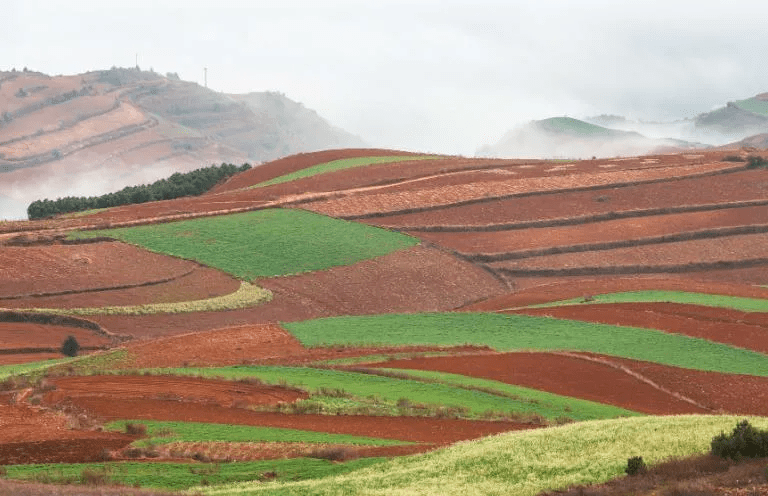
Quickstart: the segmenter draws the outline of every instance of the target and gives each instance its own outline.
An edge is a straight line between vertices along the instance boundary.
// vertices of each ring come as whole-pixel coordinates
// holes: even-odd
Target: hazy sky
[[[171,1],[161,0],[101,1],[3,0],[0,24],[0,69],[27,67],[50,74],[71,74],[118,66],[133,66],[137,52],[140,68],[179,73],[181,79],[203,82],[203,67],[208,67],[208,84],[212,89],[235,93],[276,90],[318,112],[330,122],[362,137],[372,145],[471,155],[481,144],[495,142],[510,128],[530,120],[562,115],[580,117],[610,112],[644,120],[684,118],[768,90],[768,2],[762,1],[517,1],[306,1]]]

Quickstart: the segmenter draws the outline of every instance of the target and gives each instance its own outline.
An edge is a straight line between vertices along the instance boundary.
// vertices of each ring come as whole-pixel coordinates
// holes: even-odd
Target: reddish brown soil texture
[[[644,182],[700,174],[731,167],[720,163],[683,166],[672,169],[628,170],[593,173],[581,173],[562,176],[555,174],[548,177],[536,177],[524,179],[510,178],[489,182],[419,189],[411,189],[405,192],[376,192],[346,196],[341,198],[315,202],[305,205],[305,208],[331,216],[350,216],[384,212],[394,212],[407,209],[449,205],[457,202],[518,194],[549,192],[574,188],[591,188],[610,185],[614,187],[638,182]]]
[[[103,462],[103,450],[119,450],[131,443],[134,439],[125,437],[104,437],[92,439],[87,438],[79,439],[67,439],[19,442],[0,444],[0,465],[52,463],[78,463]]]
[[[464,226],[536,221],[542,219],[562,219],[582,216],[649,209],[668,208],[685,205],[699,205],[754,200],[765,200],[768,189],[768,182],[763,171],[747,170],[711,177],[701,177],[683,178],[659,183],[620,187],[609,186],[591,191],[536,195],[455,207],[448,207],[426,212],[385,217],[365,221],[376,225],[397,226],[459,225]]]
[[[727,309],[669,303],[623,303],[621,304],[595,304],[533,309],[524,309],[509,313],[519,313],[617,325],[652,328],[728,344],[768,354],[768,313],[751,313]]]
[[[768,289],[756,286],[758,284],[768,284],[768,269],[759,267],[746,269],[697,272],[678,274],[660,274],[628,276],[583,276],[540,278],[515,278],[514,283],[516,291],[469,305],[461,309],[468,311],[500,311],[524,306],[606,293],[645,290],[666,290],[696,292],[756,298],[768,298]]]
[[[767,253],[765,247],[768,246],[768,234],[750,234],[708,239],[694,240],[641,246],[533,257],[517,260],[490,263],[489,267],[517,270],[535,270],[544,269],[556,271],[585,267],[662,267],[656,272],[667,272],[663,267],[693,264],[710,264],[720,262],[736,262],[745,260],[766,258]]]
[[[477,300],[500,294],[506,288],[486,271],[432,248],[418,246],[347,266],[299,275],[258,280],[257,284],[273,291],[272,301],[247,309],[219,312],[202,312],[191,314],[162,314],[138,316],[93,316],[93,320],[112,332],[140,337],[157,337],[225,327],[282,321],[297,321],[321,317],[349,314],[354,315],[400,312],[418,312],[451,310]]]
[[[37,297],[0,301],[9,307],[16,308],[91,308],[107,306],[125,306],[158,303],[167,303],[200,300],[229,294],[238,290],[241,283],[236,279],[217,270],[201,266],[193,267],[191,272],[167,282],[145,286],[123,289],[117,289],[79,293],[56,296]]]
[[[80,328],[30,323],[6,323],[0,322],[0,354],[11,350],[43,348],[59,349],[66,338],[71,335],[76,338],[81,347],[98,347],[110,345],[112,341],[109,337],[98,334],[91,330]]]
[[[15,365],[38,361],[48,360],[62,358],[62,354],[59,352],[54,353],[46,352],[44,353],[22,353],[0,354],[0,365]]]
[[[78,399],[87,398],[107,402],[113,408],[119,403],[133,399],[156,398],[165,402],[167,408],[175,409],[178,402],[193,403],[197,405],[212,405],[229,407],[235,404],[252,405],[274,405],[306,398],[308,394],[283,387],[222,380],[167,376],[116,376],[57,377],[49,379],[57,388],[45,394],[45,401],[53,404],[73,400],[76,404]]]
[[[550,353],[505,353],[440,357],[430,357],[395,360],[379,363],[380,367],[440,371],[494,380],[541,390],[561,395],[579,398],[612,405],[647,414],[670,414],[703,413],[707,411],[681,400],[613,367],[579,358]]]
[[[759,206],[690,213],[652,216],[583,224],[572,226],[538,228],[492,232],[408,232],[412,235],[444,247],[467,253],[495,253],[605,242],[614,242],[726,227],[747,226],[757,224],[768,224],[768,206]]]
[[[75,405],[104,420],[124,419],[179,421],[277,427],[382,438],[425,443],[446,444],[509,431],[535,428],[531,424],[498,421],[478,421],[416,417],[298,415],[258,412],[246,409],[228,408],[214,405],[164,401],[151,399],[120,398],[118,403],[114,399],[90,397],[73,397],[70,401]]]
[[[140,284],[167,279],[177,278],[195,269],[197,264],[187,261],[157,254],[122,243],[105,242],[96,244],[17,247],[4,247],[0,252],[0,265],[3,269],[0,279],[0,297],[16,296],[51,292],[74,291]],[[3,300],[2,305],[13,305],[13,300]]]

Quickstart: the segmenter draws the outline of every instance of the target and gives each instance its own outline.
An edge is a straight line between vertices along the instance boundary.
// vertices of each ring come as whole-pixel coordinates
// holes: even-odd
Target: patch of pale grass
[[[646,463],[655,463],[671,458],[683,457],[708,451],[712,437],[724,431],[730,431],[740,418],[733,416],[666,416],[590,421],[544,429],[509,433],[455,445],[449,448],[426,454],[394,459],[389,462],[343,475],[318,480],[269,484],[245,483],[209,488],[202,487],[193,489],[207,495],[255,495],[259,494],[366,495],[500,495],[533,496],[542,491],[568,487],[573,485],[599,483],[623,475],[629,457],[641,455]],[[750,418],[750,423],[759,428],[768,427],[768,418]]]

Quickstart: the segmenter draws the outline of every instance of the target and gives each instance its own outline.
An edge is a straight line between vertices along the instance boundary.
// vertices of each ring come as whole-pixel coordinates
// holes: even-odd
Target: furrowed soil
[[[76,338],[81,347],[105,347],[114,343],[109,336],[97,333],[92,330],[67,326],[47,325],[32,323],[14,323],[0,322],[0,363],[2,359],[2,355],[14,352],[22,352],[26,349],[33,349],[48,348],[54,351],[58,350],[69,335]]]

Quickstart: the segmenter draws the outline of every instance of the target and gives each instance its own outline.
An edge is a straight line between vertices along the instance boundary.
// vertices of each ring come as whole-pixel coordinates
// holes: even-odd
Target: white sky
[[[330,122],[378,146],[471,155],[481,145],[497,141],[508,129],[530,120],[562,115],[580,117],[608,112],[651,121],[690,117],[718,106],[768,90],[768,2],[762,1],[505,1],[291,1],[209,1],[133,0],[125,2],[98,1],[3,0],[0,9],[0,69],[25,67],[50,74],[72,74],[118,66],[132,67],[138,51],[140,68],[179,73],[181,79],[203,82],[203,67],[208,67],[208,87],[230,93],[275,90],[315,110]]]

